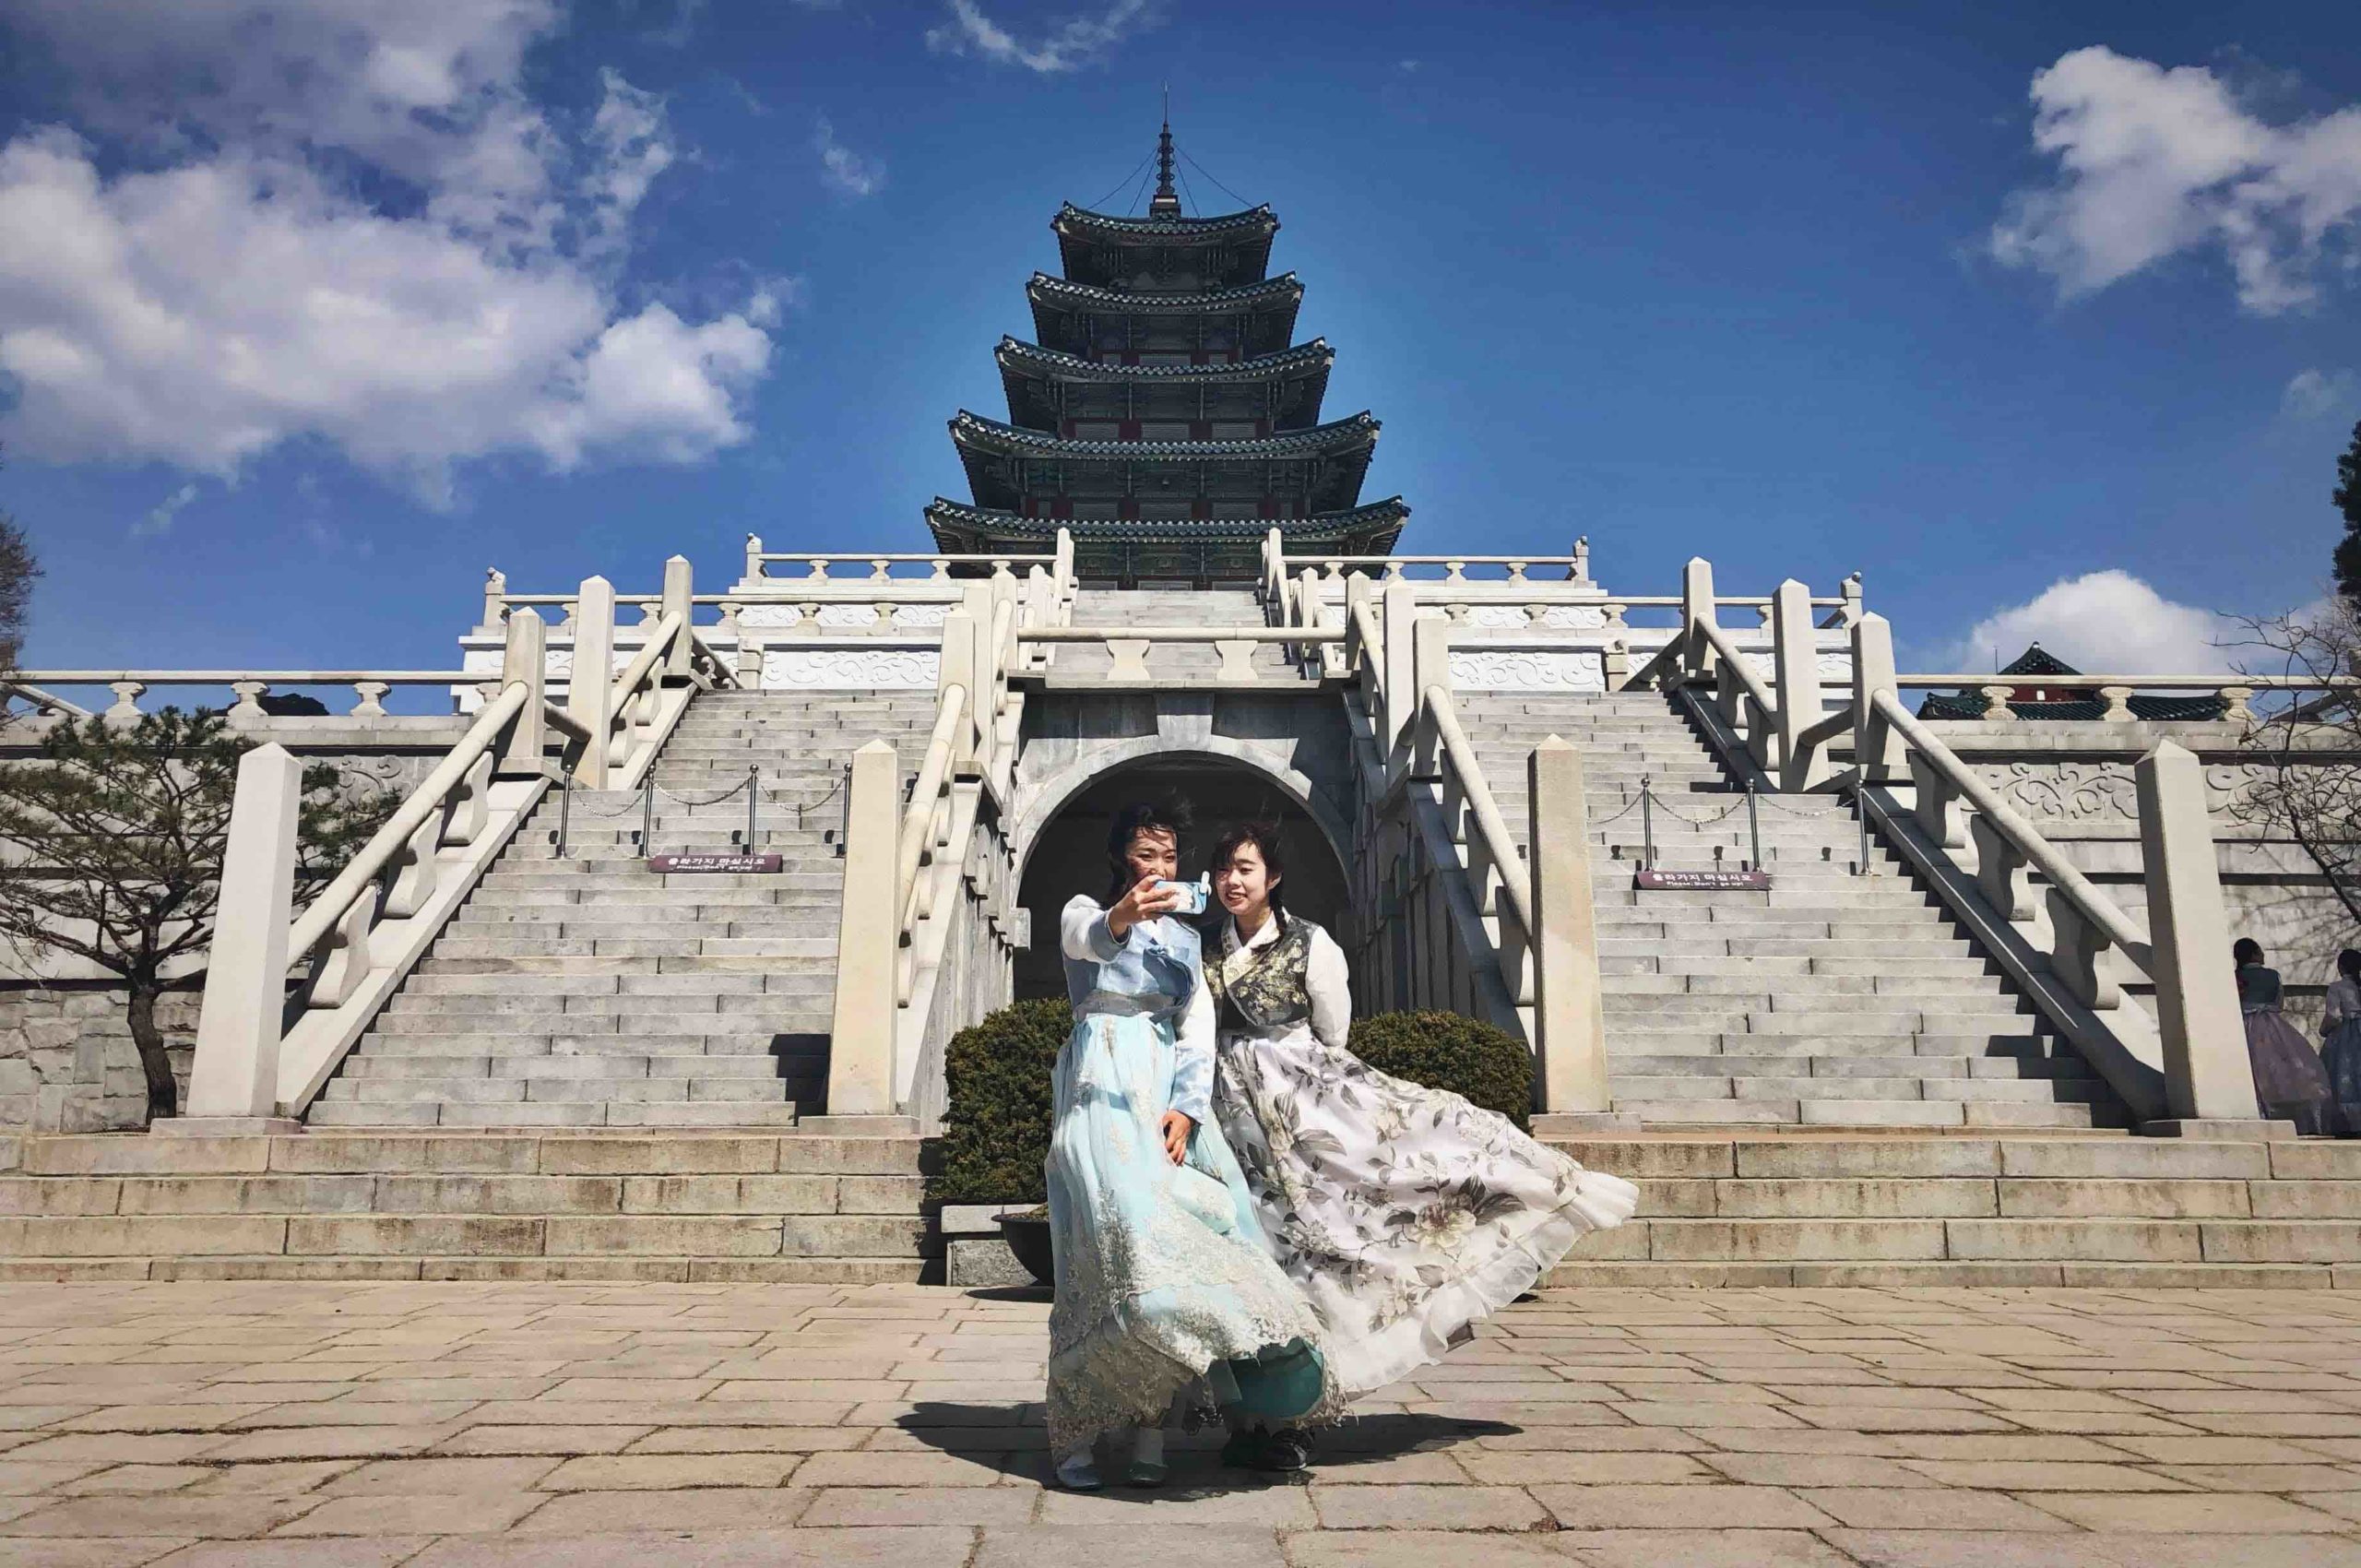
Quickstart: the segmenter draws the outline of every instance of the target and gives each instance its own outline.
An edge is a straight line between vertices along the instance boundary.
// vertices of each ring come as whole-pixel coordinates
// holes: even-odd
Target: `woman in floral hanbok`
[[[2328,984],[2325,992],[2321,1062],[2331,1084],[2334,1131],[2343,1136],[2361,1135],[2361,952],[2348,947],[2337,955],[2338,978]]]
[[[2257,1097],[2265,1118],[2294,1122],[2299,1134],[2317,1135],[2330,1133],[2334,1094],[2326,1067],[2304,1036],[2286,1021],[2283,1008],[2283,981],[2280,973],[2265,965],[2263,949],[2251,938],[2240,938],[2233,944],[2233,961]]]
[[[1048,1433],[1060,1482],[1085,1491],[1100,1485],[1093,1454],[1097,1438],[1126,1428],[1134,1435],[1127,1480],[1151,1486],[1165,1479],[1162,1422],[1179,1393],[1201,1388],[1228,1407],[1321,1412],[1340,1407],[1321,1352],[1319,1322],[1274,1259],[1237,1160],[1208,1117],[1214,1039],[1195,929],[1172,917],[1185,895],[1175,884],[1178,825],[1171,813],[1137,805],[1119,814],[1108,849],[1117,879],[1108,907],[1078,896],[1064,909],[1060,936],[1075,1023],[1053,1069],[1053,1131],[1045,1170],[1056,1275],[1047,1386]]]
[[[1441,1359],[1483,1318],[1525,1291],[1586,1232],[1618,1226],[1634,1212],[1638,1190],[1617,1176],[1591,1171],[1457,1095],[1412,1084],[1370,1068],[1347,1050],[1350,1014],[1346,956],[1323,929],[1283,909],[1281,842],[1273,826],[1236,827],[1218,842],[1212,863],[1216,892],[1227,915],[1204,969],[1218,1021],[1215,1113],[1240,1161],[1278,1260],[1318,1314],[1334,1378],[1348,1396],[1377,1389]],[[1299,1427],[1236,1437],[1227,1457],[1239,1462],[1257,1441],[1299,1466],[1310,1442]],[[1284,1467],[1266,1451],[1264,1467]]]

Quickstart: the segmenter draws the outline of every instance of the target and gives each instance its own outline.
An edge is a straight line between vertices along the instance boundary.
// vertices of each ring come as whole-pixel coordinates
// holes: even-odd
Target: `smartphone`
[[[1179,915],[1201,915],[1208,909],[1210,898],[1209,883],[1202,877],[1191,884],[1161,879],[1157,885],[1159,892],[1171,891],[1180,895],[1181,902],[1170,912]]]

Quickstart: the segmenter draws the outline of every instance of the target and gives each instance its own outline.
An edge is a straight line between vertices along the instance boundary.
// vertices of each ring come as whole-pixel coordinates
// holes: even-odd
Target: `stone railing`
[[[1347,602],[1340,655],[1355,719],[1364,817],[1352,874],[1371,935],[1359,958],[1361,995],[1482,1016],[1525,1040],[1536,1054],[1536,1107],[1560,1115],[1603,1116],[1609,1103],[1590,885],[1587,814],[1580,755],[1554,737],[1527,757],[1530,864],[1489,786],[1453,701],[1450,620],[1419,608],[1408,583],[1396,580],[1379,591],[1355,573]],[[1436,952],[1431,939],[1444,931],[1455,937]]]
[[[1010,678],[1033,667],[1027,644],[1037,632],[1068,613],[1072,600],[1037,566],[1022,588],[1010,577],[971,582],[943,624],[935,719],[906,802],[901,799],[899,766],[890,744],[873,742],[854,755],[848,789],[847,850],[827,1090],[830,1116],[902,1115],[931,1129],[943,1110],[943,1056],[951,1035],[1010,998],[1010,956],[1025,937],[1004,826],[1026,697]]]
[[[545,630],[538,613],[524,608],[505,617],[504,667],[466,732],[299,919],[291,909],[302,762],[278,744],[258,746],[242,757],[224,861],[216,937],[208,961],[187,1116],[163,1132],[243,1131],[256,1118],[301,1115],[552,785],[564,777],[589,788],[635,788],[696,690],[731,683],[731,674],[689,624],[690,564],[677,557],[667,563],[660,614],[638,652],[613,681],[572,680],[564,707],[551,703]],[[611,668],[612,594],[604,578],[591,577],[579,589],[575,653],[584,670]]]
[[[1997,724],[2022,721],[2011,706],[2019,692],[2026,690],[2094,696],[2105,704],[2097,722],[2126,724],[2142,721],[2129,705],[2136,695],[2160,694],[2210,695],[2217,699],[2223,710],[2210,721],[2248,727],[2261,719],[2249,705],[2260,694],[2296,697],[2361,690],[2361,678],[2249,675],[2034,675],[2012,678],[1998,674],[1953,673],[1908,673],[1894,677],[1898,689],[1976,693],[1982,700],[1980,721]]]
[[[25,701],[36,716],[101,717],[111,722],[136,722],[143,713],[139,699],[157,690],[226,690],[233,699],[222,711],[226,721],[234,728],[271,719],[330,718],[369,719],[389,717],[383,699],[399,687],[445,687],[471,680],[469,672],[421,671],[68,670],[19,670],[0,690]],[[354,694],[354,704],[341,714],[312,715],[270,714],[264,700],[290,689],[349,686]],[[113,694],[113,703],[95,710],[59,697],[53,687],[104,687]]]
[[[1853,629],[1856,676],[1850,715],[1855,763],[1851,781],[1867,814],[2140,1118],[2172,1130],[2189,1123],[2255,1121],[2259,1114],[2228,953],[2230,940],[2201,770],[2194,755],[2169,740],[2152,747],[2134,767],[2149,927],[2142,929],[1903,703],[1893,666],[1890,628],[1881,617],[1868,614]],[[2121,969],[2153,982],[2153,1014],[2125,994]]]
[[[1278,683],[1265,679],[1252,667],[1255,647],[1270,643],[1307,648],[1344,643],[1342,628],[1311,629],[1267,626],[1179,626],[1164,625],[1083,626],[1031,626],[1020,632],[1018,641],[1025,648],[1045,650],[1062,645],[1103,645],[1110,655],[1110,666],[1102,676],[1076,678],[1101,683],[1152,685],[1162,680],[1149,669],[1148,655],[1155,647],[1213,647],[1220,659],[1217,670],[1207,683],[1224,686],[1269,686]]]

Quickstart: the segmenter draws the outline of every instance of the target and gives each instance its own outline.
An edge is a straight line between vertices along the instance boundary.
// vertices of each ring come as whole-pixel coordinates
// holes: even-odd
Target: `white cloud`
[[[191,481],[184,483],[157,505],[142,518],[135,522],[129,529],[130,537],[136,540],[160,537],[170,530],[179,512],[195,500],[197,494],[197,485]]]
[[[1061,74],[1099,62],[1113,47],[1133,33],[1153,26],[1160,19],[1153,0],[1115,0],[1102,14],[1068,17],[1047,30],[1037,43],[1027,44],[986,15],[976,0],[945,0],[950,20],[929,30],[924,36],[930,50],[959,55],[972,52],[995,64],[1018,65],[1039,74]]]
[[[14,400],[0,431],[23,454],[46,458],[160,459],[226,478],[251,457],[293,439],[320,438],[433,500],[448,499],[454,462],[520,450],[564,469],[599,456],[691,462],[748,437],[742,401],[766,370],[778,302],[769,291],[694,324],[662,305],[626,306],[619,288],[633,218],[654,181],[677,160],[660,101],[607,70],[595,114],[566,135],[523,94],[524,49],[561,18],[551,0],[188,0],[161,9],[129,0],[20,0],[20,9],[93,100],[86,135],[57,126],[28,130],[0,148],[0,377]]]
[[[2231,264],[2241,304],[2259,315],[2279,312],[2312,302],[2323,262],[2349,251],[2361,218],[2361,105],[2284,125],[2270,125],[2242,107],[2228,84],[2205,66],[2165,67],[2095,46],[2070,52],[2032,77],[2035,148],[2058,164],[2053,183],[2016,194],[1989,237],[1990,252],[2003,263],[2044,270],[2068,297],[2101,289],[2178,253],[2219,251]]]
[[[2331,416],[2361,403],[2361,377],[2349,370],[2324,371],[2308,368],[2293,376],[2283,392],[2281,410],[2283,416],[2299,422],[2308,422]]]
[[[824,116],[818,120],[813,143],[821,157],[823,180],[833,189],[860,198],[872,195],[885,184],[886,168],[883,159],[860,155],[836,139],[831,123]]]
[[[2059,580],[2028,601],[2000,610],[1978,622],[1948,655],[1952,669],[1980,671],[2014,659],[2034,643],[2084,673],[2170,675],[2225,673],[2234,668],[2235,647],[2247,635],[2238,621],[2217,612],[2168,600],[2144,581],[2120,569],[2107,569]]]

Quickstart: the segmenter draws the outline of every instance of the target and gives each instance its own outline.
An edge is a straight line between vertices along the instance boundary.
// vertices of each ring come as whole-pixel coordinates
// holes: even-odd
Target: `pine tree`
[[[2338,589],[2350,603],[2361,608],[2361,422],[2356,422],[2350,445],[2337,459],[2338,486],[2331,495],[2343,520],[2344,535],[2334,549],[2333,564]]]

